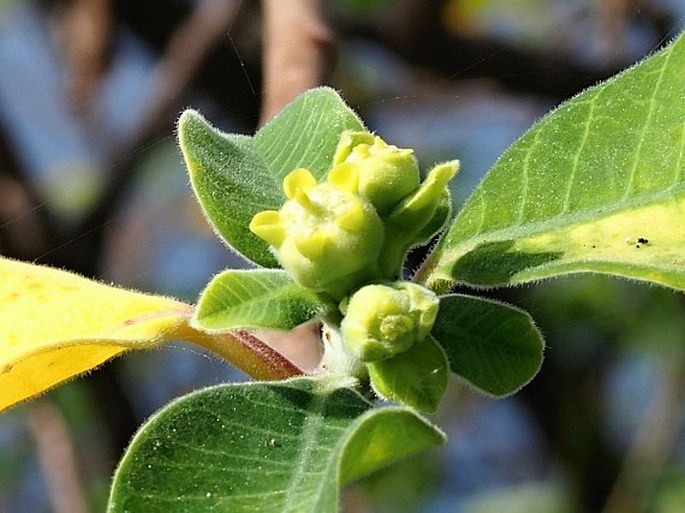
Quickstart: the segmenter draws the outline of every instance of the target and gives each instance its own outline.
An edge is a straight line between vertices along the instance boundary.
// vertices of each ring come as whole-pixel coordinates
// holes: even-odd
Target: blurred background
[[[424,169],[443,159],[459,157],[463,168],[452,188],[457,209],[500,153],[552,106],[651,53],[685,27],[685,0],[142,0],[0,0],[0,251],[1,255],[71,269],[87,276],[193,301],[211,276],[225,267],[246,266],[215,238],[195,203],[174,137],[174,122],[184,107],[192,106],[225,131],[251,133],[302,89],[322,83],[336,87],[373,130],[395,145],[415,148]],[[604,277],[578,276],[489,294],[529,310],[547,338],[546,360],[539,376],[516,397],[496,401],[478,395],[455,380],[436,419],[449,435],[449,446],[408,460],[348,488],[344,497],[344,512],[557,513],[683,513],[685,507],[685,299],[669,290]],[[245,377],[212,356],[179,342],[150,353],[132,354],[0,416],[0,513],[76,513],[104,511],[112,471],[138,424],[169,400],[199,387]]]

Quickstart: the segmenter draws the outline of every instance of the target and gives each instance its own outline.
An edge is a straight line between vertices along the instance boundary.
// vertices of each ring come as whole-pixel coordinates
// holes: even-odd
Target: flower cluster
[[[251,222],[250,229],[271,245],[281,265],[301,285],[339,300],[365,283],[382,280],[393,280],[399,277],[403,258],[410,247],[423,242],[434,233],[424,233],[431,222],[441,201],[448,193],[446,185],[457,171],[458,162],[454,161],[435,166],[421,184],[418,165],[411,149],[398,149],[369,132],[344,132],[325,181],[319,183],[307,169],[299,168],[288,174],[282,183],[287,200],[279,211],[269,210],[258,213]],[[432,232],[441,228],[440,222]]]
[[[447,364],[443,351],[430,335],[439,307],[439,297],[421,285],[399,281],[404,257],[410,247],[428,240],[447,220],[449,207],[440,211],[439,207],[450,204],[447,184],[457,171],[459,162],[454,161],[434,166],[422,183],[417,161],[412,150],[388,145],[379,137],[367,132],[346,132],[342,135],[325,180],[320,182],[305,168],[295,169],[284,178],[283,189],[287,199],[278,211],[268,210],[255,215],[250,225],[251,231],[270,244],[280,263],[298,284],[339,303],[342,321],[331,327],[339,336],[347,367],[364,370],[377,394],[423,409],[434,409],[446,386]]]

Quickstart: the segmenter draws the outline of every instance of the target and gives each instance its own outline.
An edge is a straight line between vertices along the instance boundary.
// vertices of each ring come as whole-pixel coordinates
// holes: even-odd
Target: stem
[[[179,337],[203,347],[220,356],[234,365],[246,374],[254,379],[268,381],[285,379],[305,374],[305,372],[279,352],[274,349],[260,339],[248,332],[243,330],[219,333],[207,333],[185,325],[179,329],[177,334]]]
[[[411,278],[411,282],[423,285],[437,294],[441,295],[449,292],[450,287],[450,283],[446,280],[433,279],[429,281],[428,278],[436,265],[436,259],[435,257],[437,248],[440,246],[440,240],[432,249],[426,258],[416,271]]]
[[[364,364],[357,359],[350,356],[345,349],[343,344],[342,337],[339,330],[328,325],[324,324],[322,329],[324,342],[324,354],[319,369],[320,372],[324,372],[331,375],[340,377],[349,382],[347,385],[353,387],[357,384],[357,380],[366,376],[366,368]]]
[[[232,337],[238,340],[243,346],[252,351],[255,355],[259,356],[269,369],[274,372],[278,379],[283,379],[304,374],[304,372],[292,362],[283,355],[258,338],[243,329],[232,333]]]

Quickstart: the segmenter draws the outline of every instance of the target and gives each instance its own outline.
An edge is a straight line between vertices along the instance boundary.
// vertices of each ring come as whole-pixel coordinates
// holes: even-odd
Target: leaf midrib
[[[312,448],[318,439],[318,434],[323,423],[322,416],[324,405],[328,396],[319,394],[312,390],[312,398],[306,409],[308,413],[300,437],[301,441],[300,448],[298,452],[297,464],[292,477],[287,487],[286,495],[282,511],[289,512],[298,499],[298,491],[309,464],[313,452]],[[322,485],[317,488],[320,490]]]

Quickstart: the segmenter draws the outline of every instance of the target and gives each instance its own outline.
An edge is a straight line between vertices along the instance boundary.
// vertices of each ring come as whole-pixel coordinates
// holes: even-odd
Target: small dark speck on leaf
[[[637,242],[640,244],[646,244],[650,241],[649,240],[643,237],[641,237],[637,239]]]

